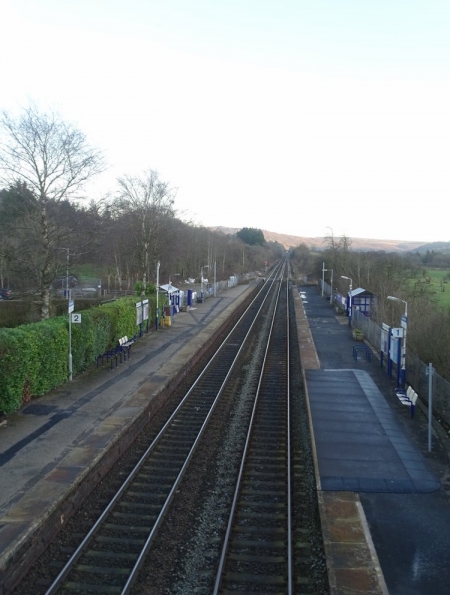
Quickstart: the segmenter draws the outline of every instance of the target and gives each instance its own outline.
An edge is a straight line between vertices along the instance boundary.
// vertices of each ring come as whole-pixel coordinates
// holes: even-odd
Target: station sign
[[[404,328],[391,328],[391,333],[392,337],[397,338],[403,338],[404,334]]]

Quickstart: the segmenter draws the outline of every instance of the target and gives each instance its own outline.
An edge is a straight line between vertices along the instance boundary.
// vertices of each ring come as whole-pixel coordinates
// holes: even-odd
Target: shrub
[[[23,403],[34,396],[40,396],[66,381],[68,377],[69,336],[68,327],[68,315],[13,328],[0,328],[0,412],[8,413],[18,410]],[[83,311],[81,323],[71,325],[72,372],[76,374],[93,365],[98,357],[108,349],[118,344],[119,338],[126,336],[134,336],[137,330],[136,321],[136,297],[128,297]],[[155,295],[149,298],[149,310],[154,312]],[[161,307],[166,301],[165,297],[161,296]]]
[[[0,392],[0,411],[4,413],[9,413],[17,410],[21,405],[26,386],[27,376],[30,372],[32,358],[30,356],[33,350],[30,351],[22,348],[26,343],[26,333],[23,327],[19,327],[14,329],[0,329],[0,385],[2,388]]]

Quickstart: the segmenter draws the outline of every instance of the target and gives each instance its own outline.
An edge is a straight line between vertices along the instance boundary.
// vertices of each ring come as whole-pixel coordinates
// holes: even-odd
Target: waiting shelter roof
[[[353,290],[352,290],[351,294],[352,298],[358,296],[363,296],[361,295],[370,296],[374,296],[376,295],[363,288],[357,288]]]
[[[176,287],[171,284],[167,284],[163,285],[160,285],[159,288],[162,291],[166,293],[171,294],[180,291],[179,288]]]

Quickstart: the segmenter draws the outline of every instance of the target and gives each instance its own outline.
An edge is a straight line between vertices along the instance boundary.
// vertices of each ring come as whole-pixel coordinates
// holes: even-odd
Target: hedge
[[[0,329],[0,413],[7,414],[18,410],[22,405],[33,397],[40,396],[68,380],[68,362],[69,340],[68,317],[66,315],[43,321],[11,328]],[[117,345],[119,338],[126,336],[130,337],[136,335],[136,304],[139,300],[135,297],[127,297],[83,311],[80,324],[71,324],[72,338],[71,343],[73,375],[79,373],[95,364],[97,357],[109,349]],[[149,312],[155,312],[154,299],[152,295]]]

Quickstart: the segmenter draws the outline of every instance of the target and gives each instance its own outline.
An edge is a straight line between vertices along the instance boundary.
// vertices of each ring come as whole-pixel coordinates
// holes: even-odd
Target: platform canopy
[[[170,295],[170,294],[175,293],[180,291],[179,288],[176,287],[171,284],[165,284],[159,286],[159,290],[164,292]]]

